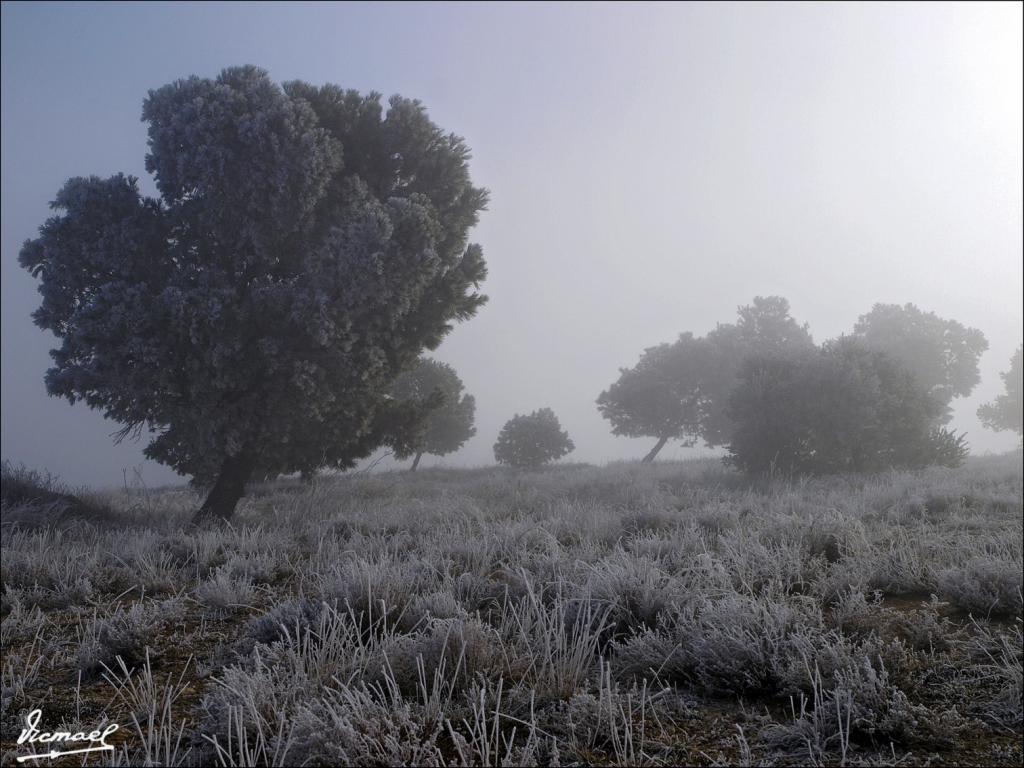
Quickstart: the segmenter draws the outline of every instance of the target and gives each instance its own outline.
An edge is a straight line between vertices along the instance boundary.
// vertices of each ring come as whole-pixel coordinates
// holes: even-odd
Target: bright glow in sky
[[[143,167],[147,135],[139,117],[146,90],[191,74],[213,77],[225,66],[256,63],[278,81],[298,79],[420,98],[440,126],[465,136],[474,153],[473,180],[491,189],[491,205],[474,234],[489,261],[488,304],[475,319],[458,327],[436,354],[459,371],[478,404],[477,436],[457,454],[423,462],[457,466],[491,463],[496,432],[512,414],[552,406],[578,447],[570,459],[595,462],[643,456],[652,442],[613,437],[593,404],[597,395],[648,346],[735,319],[735,308],[757,295],[782,294],[819,341],[847,331],[874,302],[909,302],[983,330],[991,345],[982,362],[982,383],[971,398],[957,402],[955,423],[977,452],[1012,449],[1017,437],[983,430],[973,411],[1002,390],[999,377],[1022,336],[1022,7],[1019,3],[911,4],[297,4],[4,4],[2,20],[2,457],[53,471],[71,483],[120,484],[123,468],[141,464],[141,444],[111,445],[114,426],[86,408],[47,398],[42,383],[52,339],[32,325],[28,314],[39,304],[32,279],[16,265],[18,248],[49,215],[47,204],[70,175],[133,173],[153,192]],[[146,463],[142,475],[152,485],[173,479],[169,469]],[[683,457],[700,451],[669,445],[661,457]]]

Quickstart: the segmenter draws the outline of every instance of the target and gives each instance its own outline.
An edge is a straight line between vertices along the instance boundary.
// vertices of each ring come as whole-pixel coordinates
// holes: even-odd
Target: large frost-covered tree
[[[397,402],[419,409],[423,416],[406,430],[395,434],[392,444],[397,459],[414,458],[411,470],[416,471],[423,454],[442,456],[457,450],[474,434],[475,399],[471,394],[464,394],[464,385],[454,369],[449,364],[422,357],[417,364],[400,375],[392,386],[391,394]]]
[[[384,442],[395,419],[386,394],[392,380],[424,350],[436,347],[455,322],[470,318],[486,299],[475,290],[486,274],[482,251],[466,237],[486,203],[486,191],[471,184],[465,141],[434,126],[420,102],[393,96],[385,111],[378,95],[295,82],[277,86],[262,69],[250,66],[226,69],[216,79],[186,78],[150,92],[142,108],[150,139],[146,167],[155,177],[158,198],[141,196],[135,177],[71,178],[52,202],[56,212],[24,246],[19,260],[41,281],[42,304],[33,317],[61,341],[45,381],[50,394],[83,401],[124,425],[123,434],[151,432],[146,454],[186,474],[216,476],[197,518],[230,517],[255,467],[284,472],[349,466]]]

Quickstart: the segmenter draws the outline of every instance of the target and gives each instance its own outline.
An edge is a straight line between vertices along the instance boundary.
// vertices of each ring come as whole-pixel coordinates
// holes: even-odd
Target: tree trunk
[[[244,453],[237,456],[229,456],[223,462],[216,481],[202,506],[195,514],[192,520],[193,526],[213,521],[227,521],[232,517],[238,502],[244,494],[246,484],[252,476],[256,463],[256,456]]]
[[[418,452],[415,456],[413,463],[409,471],[416,471],[423,454],[422,452]]]
[[[642,464],[647,464],[651,463],[670,438],[667,436],[662,436],[648,454],[642,459]]]

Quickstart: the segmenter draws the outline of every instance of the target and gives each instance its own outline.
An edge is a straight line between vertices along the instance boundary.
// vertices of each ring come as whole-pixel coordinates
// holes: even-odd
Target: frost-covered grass
[[[199,499],[187,489],[91,495],[90,504],[106,511],[83,520],[46,514],[36,521],[22,497],[3,523],[2,714],[3,764],[25,752],[14,743],[28,711],[40,707],[48,729],[79,730],[120,722],[114,765],[242,765],[901,764],[1020,764],[1022,724],[1022,469],[1020,455],[971,460],[963,469],[752,483],[711,461],[562,467],[540,472],[434,470],[318,479],[312,487],[289,481],[252,488],[231,527],[194,531],[186,526]]]

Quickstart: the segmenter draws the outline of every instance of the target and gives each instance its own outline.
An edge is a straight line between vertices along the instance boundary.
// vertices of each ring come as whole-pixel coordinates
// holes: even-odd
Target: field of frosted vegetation
[[[806,480],[751,481],[712,460],[657,464],[569,465],[531,473],[494,469],[363,474],[256,486],[242,502],[231,527],[195,530],[187,525],[201,498],[186,488],[83,495],[81,504],[25,491],[41,478],[6,468],[3,512],[3,764],[25,752],[12,743],[30,710],[42,707],[46,728],[76,731],[118,722],[116,765],[466,765],[819,765],[1020,764],[1022,754],[1022,462],[1020,454],[970,460],[960,468]]]

